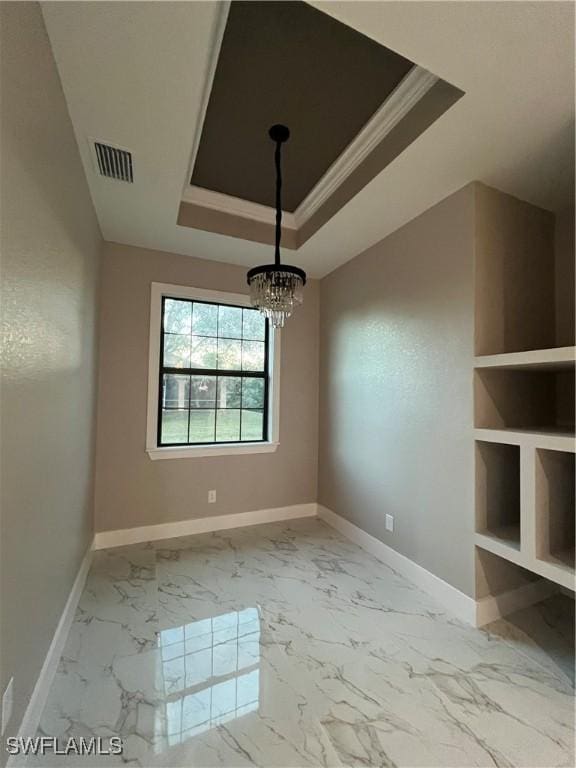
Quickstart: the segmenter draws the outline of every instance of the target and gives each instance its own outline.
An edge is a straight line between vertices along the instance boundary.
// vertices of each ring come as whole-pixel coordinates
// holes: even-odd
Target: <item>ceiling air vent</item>
[[[133,183],[133,175],[132,154],[128,151],[106,144],[99,142],[94,142],[94,149],[98,169],[101,175],[113,179],[126,182]]]

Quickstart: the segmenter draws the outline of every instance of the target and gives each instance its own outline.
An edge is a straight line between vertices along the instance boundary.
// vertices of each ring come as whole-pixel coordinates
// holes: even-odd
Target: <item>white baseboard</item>
[[[91,564],[93,551],[93,544],[88,549],[82,561],[56,629],[27,707],[18,730],[18,737],[23,738],[34,736],[37,730],[44,707],[69,633]],[[8,760],[7,768],[22,764],[21,757],[13,756]]]
[[[560,591],[558,585],[543,579],[538,579],[512,590],[496,595],[487,596],[476,601],[476,626],[480,627],[484,625],[541,601]]]
[[[209,517],[146,526],[135,528],[98,532],[95,536],[95,549],[109,548],[144,542],[153,541],[254,525],[315,516],[317,505],[312,503]]]
[[[448,610],[466,623],[474,624],[476,615],[476,601],[416,563],[385,544],[360,528],[322,505],[318,505],[318,514],[320,518],[394,570],[435,599]]]
[[[538,580],[496,596],[490,596],[479,600],[475,600],[419,565],[324,506],[318,504],[318,516],[349,539],[360,546],[435,599],[449,611],[466,623],[479,627],[542,600],[558,591],[558,587],[543,579]]]

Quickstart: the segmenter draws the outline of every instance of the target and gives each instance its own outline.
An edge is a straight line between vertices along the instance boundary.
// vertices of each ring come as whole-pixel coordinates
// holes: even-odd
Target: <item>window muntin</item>
[[[255,309],[235,305],[164,296],[162,300],[160,342],[160,367],[157,447],[166,447],[251,442],[265,442],[268,438],[269,343],[269,322]]]

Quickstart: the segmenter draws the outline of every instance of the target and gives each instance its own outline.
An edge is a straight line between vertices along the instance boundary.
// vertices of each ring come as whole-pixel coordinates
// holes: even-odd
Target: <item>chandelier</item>
[[[303,303],[303,288],[306,282],[306,273],[301,269],[294,266],[281,264],[280,251],[282,210],[281,201],[282,178],[281,167],[281,146],[290,136],[290,130],[285,125],[273,125],[269,131],[269,136],[275,142],[276,194],[275,263],[254,267],[247,274],[247,280],[250,290],[251,305],[256,308],[276,327],[283,327],[286,319],[290,317],[295,307]]]

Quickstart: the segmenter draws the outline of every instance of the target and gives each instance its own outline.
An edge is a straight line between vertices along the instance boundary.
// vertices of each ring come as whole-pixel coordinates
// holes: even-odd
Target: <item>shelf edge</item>
[[[486,355],[479,355],[474,357],[474,368],[514,368],[518,367],[531,368],[537,368],[543,366],[558,366],[568,367],[576,362],[576,346],[563,347]]]
[[[571,453],[576,452],[576,437],[572,435],[560,434],[556,434],[552,432],[534,432],[525,430],[478,428],[474,428],[474,436],[476,440],[487,442],[499,443],[561,451]]]
[[[492,537],[476,532],[473,538],[476,546],[548,580],[572,591],[576,591],[576,575],[570,568],[561,566],[551,562],[525,556],[522,552]]]
[[[515,548],[504,541],[477,531],[474,535],[475,545],[513,563],[527,569],[526,560],[521,550]]]

